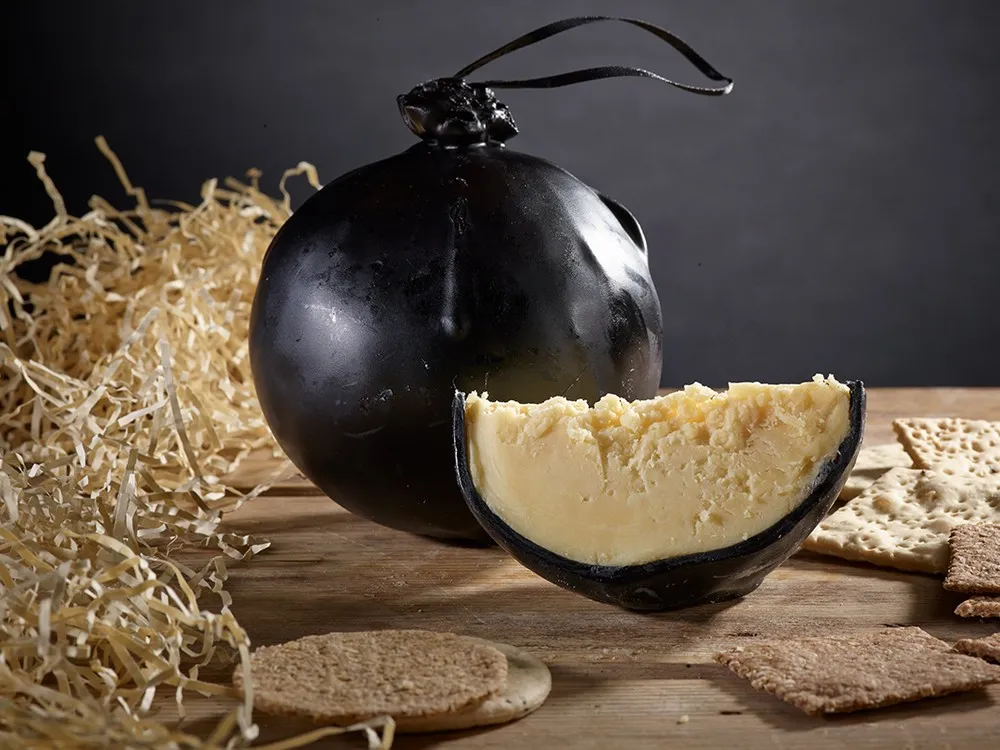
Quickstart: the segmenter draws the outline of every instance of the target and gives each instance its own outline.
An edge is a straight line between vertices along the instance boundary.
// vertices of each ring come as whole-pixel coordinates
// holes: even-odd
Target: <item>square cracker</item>
[[[820,522],[804,543],[803,549],[847,559],[910,571],[943,573],[947,570],[949,553],[948,544],[950,530],[962,524],[976,522],[1000,522],[1000,488],[994,483],[978,479],[941,475],[915,469],[896,468],[889,471],[858,496]]]
[[[971,598],[962,602],[955,610],[955,614],[962,617],[973,618],[1000,618],[1000,597],[992,597],[980,596]]]
[[[844,502],[854,498],[870,486],[881,476],[892,468],[903,467],[908,468],[912,466],[912,459],[898,442],[862,447],[854,466],[837,500]]]
[[[948,475],[1000,479],[1000,422],[954,418],[909,418],[894,420],[893,427],[899,441],[907,453],[912,457],[914,467],[929,470]]]
[[[880,707],[973,689],[1000,681],[1000,669],[973,657],[956,653],[945,643],[917,627],[901,627],[847,634],[748,645],[717,654],[715,660],[749,681],[754,688],[765,691],[811,715],[848,712]]]
[[[980,639],[962,639],[955,643],[955,650],[958,652],[990,661],[1000,663],[1000,632]]]
[[[952,530],[950,537],[950,559],[944,586],[946,590],[978,594],[1000,594],[1000,525],[991,523],[963,524]]]

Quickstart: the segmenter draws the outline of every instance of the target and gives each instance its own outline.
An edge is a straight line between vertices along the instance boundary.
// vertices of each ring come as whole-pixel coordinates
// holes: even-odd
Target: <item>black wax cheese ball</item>
[[[593,401],[610,392],[632,399],[654,396],[660,381],[662,336],[661,309],[648,269],[645,237],[629,210],[546,160],[508,149],[504,142],[517,133],[512,116],[489,86],[470,83],[461,76],[510,49],[502,48],[465,69],[460,76],[427,82],[398,98],[400,114],[421,141],[401,153],[354,170],[333,181],[306,201],[277,233],[265,257],[250,320],[250,358],[256,390],[267,421],[277,441],[304,475],[344,508],[389,527],[442,538],[488,539],[464,503],[456,481],[452,449],[451,404],[455,389],[488,391],[493,398],[535,402],[556,394]],[[512,49],[583,23],[609,19],[594,17],[556,22],[513,43]],[[571,80],[553,77],[550,86],[597,77],[651,74],[635,69],[617,68],[598,74],[586,71]],[[691,51],[677,47],[713,80],[727,81]],[[631,22],[675,44],[675,38],[641,22]],[[530,82],[497,82],[495,86],[530,87]],[[726,93],[725,89],[697,89],[697,93]]]

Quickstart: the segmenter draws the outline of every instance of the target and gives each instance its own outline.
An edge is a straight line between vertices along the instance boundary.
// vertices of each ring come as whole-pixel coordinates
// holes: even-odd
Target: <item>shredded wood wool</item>
[[[237,660],[248,668],[250,640],[230,609],[226,564],[249,561],[270,543],[223,530],[221,517],[268,487],[239,488],[228,479],[251,452],[275,449],[257,404],[250,375],[246,333],[253,294],[265,248],[291,211],[285,180],[298,175],[320,188],[315,167],[304,162],[282,175],[280,201],[260,192],[258,171],[248,171],[248,182],[210,180],[203,185],[199,205],[170,201],[150,203],[141,188],[134,187],[104,139],[96,140],[135,206],[123,211],[94,196],[85,215],[72,217],[44,167],[44,154],[28,156],[55,207],[55,218],[39,229],[13,217],[0,216],[0,653],[0,746],[7,748],[229,748],[249,745],[257,737],[251,689],[239,700],[226,677]],[[226,698],[233,707],[206,738],[184,731],[185,708],[192,693]],[[386,717],[353,727],[322,729],[265,747],[272,749],[299,747],[335,733],[364,730],[372,747],[390,747],[394,723]],[[45,283],[30,283],[14,272],[49,251],[63,256]],[[154,698],[171,690],[181,721],[158,719]],[[202,548],[193,567],[177,558],[181,550],[190,564],[192,548]]]

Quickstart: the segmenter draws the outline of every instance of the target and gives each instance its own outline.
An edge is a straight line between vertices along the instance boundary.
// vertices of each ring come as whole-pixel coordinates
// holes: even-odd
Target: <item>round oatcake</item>
[[[482,640],[453,634],[418,630],[382,630],[359,632],[340,632],[305,637],[278,645],[261,647],[251,655],[250,670],[252,675],[255,707],[263,712],[333,724],[348,724],[387,714],[398,720],[460,712],[502,692],[507,680],[507,655]],[[242,668],[237,668],[232,679],[241,696],[245,690]]]

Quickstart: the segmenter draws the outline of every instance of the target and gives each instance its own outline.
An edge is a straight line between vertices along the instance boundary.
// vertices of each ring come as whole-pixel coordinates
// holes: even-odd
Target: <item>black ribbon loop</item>
[[[518,88],[531,89],[552,88],[601,79],[620,77],[641,77],[653,79],[692,93],[711,96],[721,96],[730,93],[733,87],[733,80],[720,73],[685,42],[671,32],[641,20],[606,16],[584,16],[557,21],[525,34],[478,59],[455,74],[455,78],[464,79],[468,74],[505,55],[576,27],[601,21],[617,21],[632,25],[651,33],[677,50],[704,75],[711,80],[725,83],[720,87],[703,87],[676,82],[644,69],[628,66],[603,66],[538,78],[519,80],[492,80],[481,82],[467,82],[470,86],[513,89]]]

